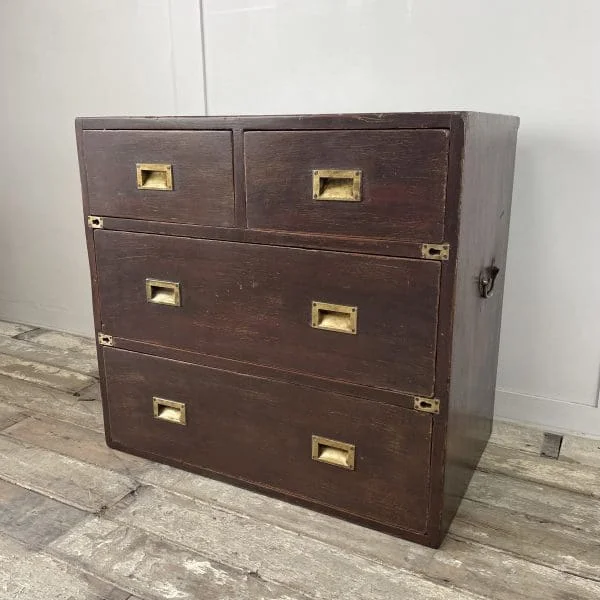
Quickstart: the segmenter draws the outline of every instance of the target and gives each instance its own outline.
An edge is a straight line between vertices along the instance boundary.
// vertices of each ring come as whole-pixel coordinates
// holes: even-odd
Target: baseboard
[[[600,408],[587,405],[563,402],[541,397],[497,389],[495,400],[495,417],[506,420],[529,423],[535,426],[547,428],[558,432],[575,433],[595,437],[600,437]]]

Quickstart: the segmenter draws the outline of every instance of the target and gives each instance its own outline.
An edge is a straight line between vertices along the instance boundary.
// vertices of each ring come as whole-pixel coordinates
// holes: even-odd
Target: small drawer
[[[248,227],[257,229],[294,231],[356,237],[367,237],[419,242],[437,242],[443,240],[443,231],[449,144],[448,130],[427,130],[246,132],[244,137]]]
[[[104,131],[88,130],[83,132],[83,156],[85,163],[90,210],[93,215],[226,227],[234,224],[234,204],[231,133],[227,131]]]
[[[237,360],[328,379],[428,396],[433,395],[435,363],[440,262],[384,257],[103,230],[94,231],[101,317],[105,334]]]
[[[107,387],[110,442],[121,449],[145,453],[158,460],[168,459],[247,482],[394,527],[424,532],[427,524],[432,421],[430,415],[387,405],[277,382],[111,348],[103,348]],[[156,398],[160,403],[157,417]]]

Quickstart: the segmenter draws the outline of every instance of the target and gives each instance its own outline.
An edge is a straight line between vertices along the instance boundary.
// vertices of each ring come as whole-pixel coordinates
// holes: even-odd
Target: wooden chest
[[[431,546],[440,545],[491,431],[503,286],[518,118],[469,112],[318,116],[166,118],[82,118],[76,122],[107,441],[111,447],[258,490]]]

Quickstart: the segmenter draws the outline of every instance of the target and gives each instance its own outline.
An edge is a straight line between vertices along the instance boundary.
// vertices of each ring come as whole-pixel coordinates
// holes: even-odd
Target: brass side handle
[[[361,186],[362,172],[358,170],[323,169],[313,170],[313,200],[357,202],[361,201]]]
[[[181,300],[180,283],[154,279],[146,279],[146,296],[147,302],[172,306],[181,306]]]
[[[312,301],[312,315],[311,324],[313,328],[326,330],[356,335],[357,331],[357,325],[358,307],[354,306],[340,305],[316,301]]]
[[[485,299],[490,298],[493,296],[496,280],[500,270],[493,262],[490,266],[483,269],[479,276],[479,286],[480,296]]]
[[[138,163],[136,166],[136,177],[138,189],[147,190],[173,190],[173,186],[172,165],[168,164],[146,163]]]
[[[159,397],[153,397],[153,415],[155,419],[166,421],[172,423],[183,425],[186,425],[186,407],[184,403],[161,398]]]
[[[312,435],[312,459],[316,461],[322,462],[350,470],[355,470],[355,445],[319,436]]]

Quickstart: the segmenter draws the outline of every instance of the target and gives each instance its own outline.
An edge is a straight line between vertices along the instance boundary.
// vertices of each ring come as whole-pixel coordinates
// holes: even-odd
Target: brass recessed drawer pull
[[[313,328],[321,329],[338,332],[353,334],[357,334],[357,322],[358,308],[353,306],[340,305],[314,301],[312,303],[312,315],[311,324]]]
[[[138,189],[147,190],[173,190],[172,166],[169,164],[143,163],[136,164],[136,176]]]
[[[351,470],[355,470],[355,445],[319,436],[312,435],[312,459],[321,462]]]
[[[350,170],[326,169],[326,170],[313,170],[313,199],[318,200],[357,202],[361,200],[361,170]]]
[[[186,408],[184,403],[174,401],[157,397],[153,397],[153,414],[155,419],[166,421],[182,425],[186,425]]]
[[[178,282],[174,282],[152,279],[146,279],[146,294],[147,302],[172,306],[181,306],[180,284]]]

